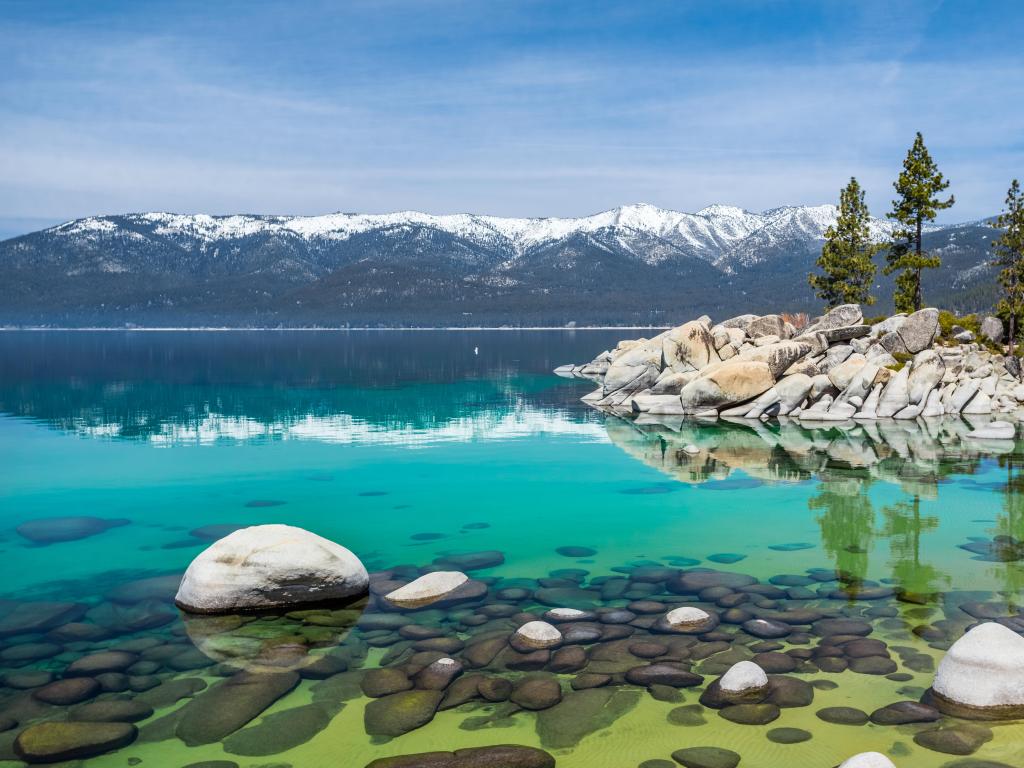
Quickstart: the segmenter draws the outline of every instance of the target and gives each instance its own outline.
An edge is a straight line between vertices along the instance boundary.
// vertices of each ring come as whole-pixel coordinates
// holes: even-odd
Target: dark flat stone
[[[14,743],[14,752],[28,763],[49,763],[97,756],[131,744],[136,739],[138,732],[135,726],[127,723],[115,723],[45,722],[30,726],[20,733]]]
[[[493,746],[463,749],[452,752],[434,752],[382,758],[373,761],[364,768],[554,768],[556,759],[542,750],[530,747],[513,745],[497,745]]]
[[[84,516],[40,518],[23,523],[15,528],[18,534],[34,543],[44,545],[78,540],[100,534],[112,528],[129,524],[129,520],[121,518],[115,519]]]
[[[193,746],[221,741],[230,734],[249,723],[277,700],[295,688],[299,681],[299,675],[293,672],[258,673],[242,671],[208,689],[184,705],[181,719],[176,728],[176,735],[189,746]]]
[[[672,753],[673,759],[686,768],[736,768],[740,761],[740,755],[730,750],[717,747],[691,747],[678,750]]]

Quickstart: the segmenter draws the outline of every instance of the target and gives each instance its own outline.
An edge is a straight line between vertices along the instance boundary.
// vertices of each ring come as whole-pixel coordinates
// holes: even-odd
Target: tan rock
[[[772,387],[775,381],[770,368],[766,362],[739,359],[727,361],[716,367],[714,371],[698,378],[686,385],[681,392],[681,403],[686,410],[695,410],[735,404],[755,398]]]
[[[692,321],[669,331],[664,337],[661,349],[664,363],[666,367],[678,372],[703,369],[711,363],[720,361],[713,338],[706,325],[698,321]]]
[[[865,356],[861,354],[853,353],[842,362],[830,369],[827,374],[830,380],[835,387],[841,391],[846,389],[861,370],[867,364],[867,360]]]

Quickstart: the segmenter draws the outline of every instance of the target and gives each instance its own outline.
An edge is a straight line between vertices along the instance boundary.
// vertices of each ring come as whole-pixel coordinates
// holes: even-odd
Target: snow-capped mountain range
[[[83,218],[0,243],[0,275],[9,285],[0,292],[16,309],[0,315],[0,323],[47,319],[52,315],[72,323],[111,317],[150,324],[157,318],[251,323],[395,324],[474,323],[661,322],[675,312],[702,307],[720,309],[770,298],[798,310],[813,303],[804,275],[812,266],[827,228],[836,222],[836,206],[785,206],[758,213],[718,204],[690,214],[638,203],[579,218],[506,218],[471,214],[433,215],[416,212],[304,216],[180,214],[153,212]],[[928,230],[932,246],[948,251],[953,272],[943,282],[983,280],[987,274],[981,231],[992,232],[981,222]],[[879,243],[891,237],[891,222],[874,218],[870,230]]]
[[[605,231],[616,231],[624,248],[630,249],[630,236],[655,237],[686,254],[696,256],[721,267],[730,268],[734,259],[741,264],[755,263],[766,255],[765,249],[793,241],[822,239],[827,228],[836,222],[837,211],[834,205],[778,207],[759,214],[728,205],[711,205],[695,213],[679,212],[637,203],[578,218],[514,218],[467,214],[434,215],[411,211],[382,214],[335,213],[315,216],[290,216],[179,214],[156,212],[78,219],[44,230],[51,235],[95,240],[119,234],[131,238],[160,237],[206,244],[258,236],[299,237],[306,241],[344,241],[369,232],[398,232],[429,228],[487,248],[504,250],[519,257],[533,249],[579,235],[592,235]],[[639,250],[636,255],[651,265],[672,256],[669,249]],[[893,229],[887,220],[873,219],[871,226],[874,237],[883,241]]]

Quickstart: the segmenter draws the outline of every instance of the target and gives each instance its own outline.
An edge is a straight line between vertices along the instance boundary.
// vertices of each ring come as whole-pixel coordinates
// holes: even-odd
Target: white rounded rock
[[[666,620],[669,625],[674,626],[698,624],[708,620],[711,615],[699,608],[688,606],[673,609],[666,614]]]
[[[838,768],[896,768],[894,764],[889,758],[882,754],[877,752],[865,752],[852,756],[841,764]]]
[[[358,557],[345,547],[300,528],[278,524],[248,527],[235,531],[214,543],[195,558],[186,570],[175,598],[176,604],[184,610],[197,613],[227,613],[244,610],[281,608],[304,603],[348,599],[365,595],[368,589],[368,573]]]
[[[384,597],[387,601],[397,606],[406,608],[421,607],[445,598],[467,582],[469,577],[464,573],[457,571],[438,571],[425,574],[413,581],[391,592]]]
[[[696,445],[692,444],[688,444],[683,447],[683,451],[688,454],[695,455],[700,453],[700,449]]]
[[[998,715],[1000,708],[1008,717],[1019,716],[1024,710],[1024,638],[1005,626],[994,622],[987,622],[973,628],[951,646],[938,666],[932,688],[935,693],[955,704],[977,709],[995,709],[993,713]]]
[[[594,617],[594,613],[571,608],[553,608],[545,612],[544,617],[556,621],[562,621],[566,622],[588,620]]]
[[[559,645],[562,640],[562,634],[555,626],[543,621],[531,621],[519,627],[515,634],[515,639],[519,645],[534,649],[545,649]]]
[[[766,688],[769,682],[766,674],[762,668],[752,661],[740,661],[729,668],[719,681],[719,686],[722,691],[730,693],[739,693]]]

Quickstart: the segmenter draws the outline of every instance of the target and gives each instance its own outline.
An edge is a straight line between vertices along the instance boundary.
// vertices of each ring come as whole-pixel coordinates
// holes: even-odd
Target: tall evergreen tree
[[[864,193],[856,179],[852,176],[847,186],[841,191],[837,222],[826,230],[824,243],[821,254],[816,263],[823,274],[809,274],[808,279],[818,298],[825,302],[827,310],[846,303],[874,304],[875,298],[869,293],[877,268],[871,258],[879,247],[871,243],[869,226],[870,216],[864,197]]]
[[[998,278],[1003,290],[1003,296],[997,306],[997,314],[1009,324],[1009,353],[1013,357],[1015,338],[1021,317],[1024,313],[1024,197],[1018,180],[1014,179],[1008,191],[1005,203],[1006,207],[994,223],[995,227],[1003,230],[1002,235],[992,242],[994,259],[991,264],[1002,268]]]
[[[936,196],[947,188],[949,183],[938,170],[924,143],[922,134],[917,132],[914,143],[908,152],[901,173],[893,185],[900,198],[893,201],[893,211],[887,215],[897,223],[884,271],[886,275],[898,272],[894,297],[896,311],[911,312],[922,308],[921,274],[923,269],[940,267],[940,257],[927,254],[922,247],[923,224],[935,218],[938,211],[951,207],[955,201],[953,195],[944,201]]]

